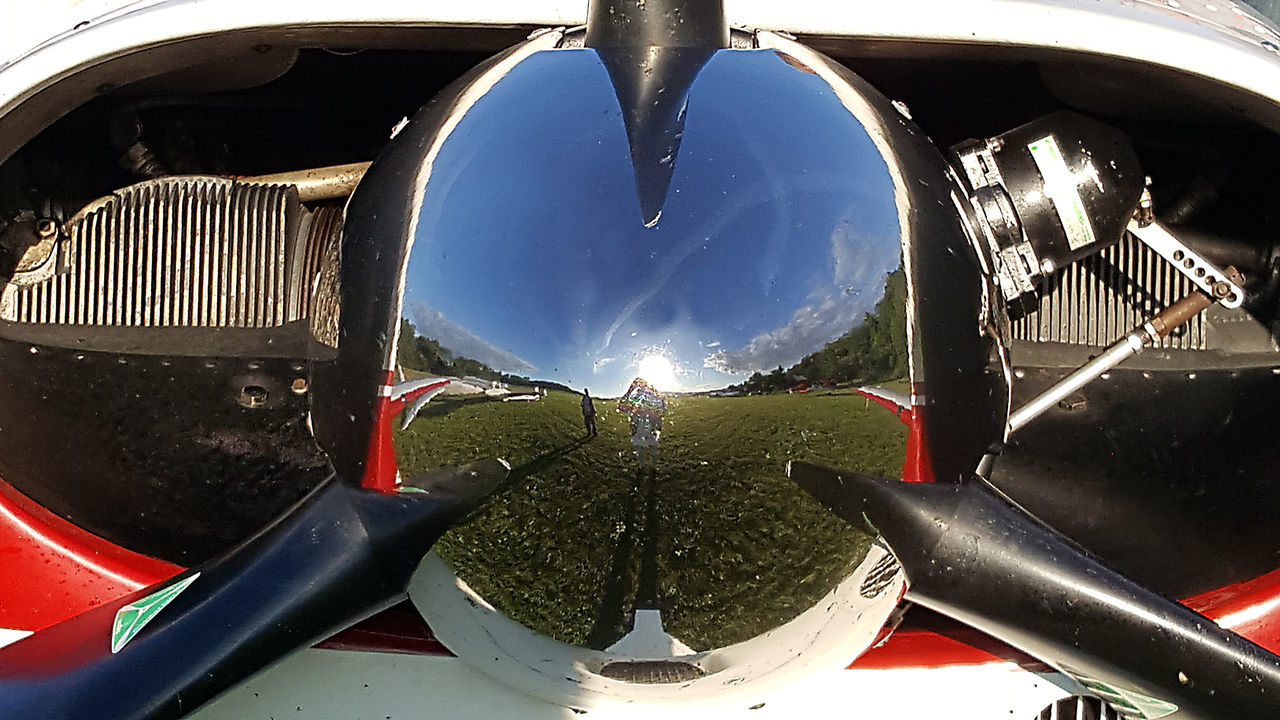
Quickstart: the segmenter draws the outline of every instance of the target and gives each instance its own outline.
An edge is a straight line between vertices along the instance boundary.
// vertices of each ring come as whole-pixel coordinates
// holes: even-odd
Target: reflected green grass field
[[[436,549],[482,597],[515,620],[565,642],[604,648],[626,633],[635,606],[660,608],[666,630],[698,651],[742,641],[783,623],[811,606],[862,559],[871,540],[837,520],[784,477],[788,460],[805,460],[842,469],[897,477],[905,454],[906,428],[890,413],[856,394],[776,395],[731,398],[675,397],[667,399],[657,471],[639,471],[629,437],[628,420],[611,402],[597,399],[599,436],[586,438],[577,395],[554,391],[535,403],[446,398],[434,399],[407,430],[396,434],[397,455],[403,475],[499,456],[512,464],[511,476],[484,508],[441,540]]]

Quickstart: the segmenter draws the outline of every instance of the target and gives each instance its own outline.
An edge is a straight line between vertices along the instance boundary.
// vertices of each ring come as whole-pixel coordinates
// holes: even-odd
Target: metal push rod
[[[1215,302],[1205,293],[1196,291],[1167,308],[1149,321],[1131,331],[1119,341],[1011,414],[1009,421],[1009,432],[1016,432],[1068,396],[1131,357],[1140,353],[1148,346],[1166,337],[1175,329],[1190,320]],[[1239,277],[1234,268],[1228,268],[1227,273],[1233,277]]]

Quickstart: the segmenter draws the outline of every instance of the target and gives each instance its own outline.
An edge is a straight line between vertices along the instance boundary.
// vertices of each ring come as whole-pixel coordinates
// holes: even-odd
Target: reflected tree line
[[[459,377],[469,376],[489,380],[496,380],[507,384],[536,388],[557,389],[574,392],[571,388],[562,384],[545,380],[534,380],[528,377],[499,371],[480,361],[463,356],[457,356],[434,339],[418,334],[415,326],[407,318],[402,318],[397,360],[400,367],[432,375]]]
[[[906,286],[905,271],[901,267],[886,277],[883,297],[873,310],[864,316],[863,322],[821,349],[807,356],[787,370],[780,366],[768,374],[757,372],[741,384],[729,387],[749,394],[764,394],[787,390],[804,383],[818,383],[826,385],[865,384],[906,377],[908,373],[908,357],[905,308]]]
[[[443,347],[435,340],[418,334],[413,324],[407,319],[402,318],[399,349],[397,359],[401,367],[435,375],[450,376],[472,376],[489,380],[505,380],[509,377],[477,360],[459,356],[455,357],[451,351]],[[511,378],[514,380],[527,382],[527,378]]]

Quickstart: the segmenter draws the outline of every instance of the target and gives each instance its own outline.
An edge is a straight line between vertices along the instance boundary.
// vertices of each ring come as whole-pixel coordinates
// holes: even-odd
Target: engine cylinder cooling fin
[[[1073,696],[1058,701],[1047,707],[1035,716],[1035,720],[1124,720],[1124,717],[1116,709],[1097,698],[1085,696]]]
[[[315,340],[331,347],[338,347],[338,325],[340,313],[339,282],[340,253],[343,213],[341,207],[327,206],[319,208],[307,218],[310,222],[306,231],[305,250],[302,272],[296,275],[302,284],[300,291],[308,304],[307,315],[310,319],[310,331]]]
[[[293,186],[253,184],[212,177],[182,177],[149,181],[122,189],[73,218],[55,255],[56,269],[45,281],[22,285],[11,282],[0,301],[0,320],[18,323],[128,327],[273,328],[308,316],[312,284],[324,250],[307,246],[298,231],[302,210]]]
[[[1012,339],[1037,343],[1057,343],[1105,348],[1131,329],[1196,289],[1192,282],[1152,250],[1128,234],[1121,242],[1063,268],[1047,279],[1035,310],[1012,322]],[[1161,349],[1207,350],[1204,316],[1197,316],[1154,346]]]

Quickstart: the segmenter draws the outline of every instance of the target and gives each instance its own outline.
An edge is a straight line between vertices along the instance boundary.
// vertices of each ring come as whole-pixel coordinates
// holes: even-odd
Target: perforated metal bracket
[[[1207,294],[1225,307],[1236,308],[1242,304],[1245,296],[1243,288],[1235,281],[1229,273],[1196,253],[1179,240],[1168,228],[1157,221],[1144,225],[1135,219],[1129,223],[1127,230],[1155,252],[1169,262]]]

